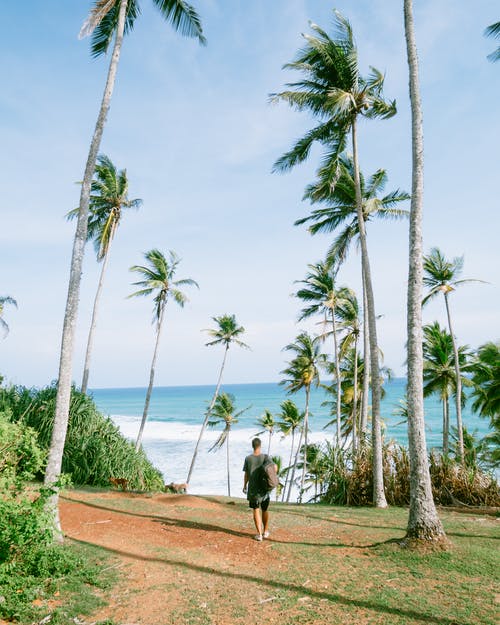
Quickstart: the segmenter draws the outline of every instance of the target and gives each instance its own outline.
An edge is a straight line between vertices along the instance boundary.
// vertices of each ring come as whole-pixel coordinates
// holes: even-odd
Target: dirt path
[[[406,577],[407,571],[380,558],[376,552],[377,544],[403,537],[405,510],[393,511],[389,517],[371,510],[353,513],[348,510],[290,506],[271,507],[273,528],[270,540],[259,543],[251,539],[254,533],[251,514],[244,501],[177,495],[149,496],[115,492],[70,491],[61,498],[61,519],[65,534],[76,541],[100,546],[113,556],[122,578],[106,598],[109,603],[92,620],[112,619],[116,625],[252,625],[256,622],[276,625],[309,624],[380,624],[421,623],[447,625],[466,621],[442,620],[429,615],[426,603],[415,602],[416,608],[411,607],[412,599],[423,592],[423,579]],[[447,581],[433,575],[424,583],[437,605],[448,597],[450,588]],[[404,579],[404,588],[399,588],[398,579]],[[400,597],[410,597],[404,606]]]

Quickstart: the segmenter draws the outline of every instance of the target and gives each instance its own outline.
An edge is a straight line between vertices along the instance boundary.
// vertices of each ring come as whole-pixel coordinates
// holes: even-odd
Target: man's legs
[[[262,535],[265,530],[263,530],[262,524],[263,516],[264,516],[259,508],[254,508],[253,511],[253,517],[256,529],[258,533],[258,534]]]
[[[263,531],[262,533],[265,534],[267,531],[268,533],[269,516],[269,512],[267,509],[264,511],[262,511]]]

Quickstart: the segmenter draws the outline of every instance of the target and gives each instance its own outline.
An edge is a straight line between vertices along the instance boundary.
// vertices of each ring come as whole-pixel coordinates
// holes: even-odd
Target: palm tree
[[[7,323],[3,318],[5,306],[7,304],[15,306],[17,309],[17,301],[13,298],[9,296],[0,296],[0,328],[2,328],[4,332],[4,338],[6,337],[9,331],[9,327]]]
[[[423,306],[440,293],[444,296],[449,331],[452,339],[454,356],[456,381],[456,414],[458,438],[458,453],[460,461],[463,461],[464,454],[462,416],[461,412],[462,380],[458,347],[452,325],[449,302],[449,293],[455,291],[458,286],[466,283],[483,281],[472,279],[458,279],[463,269],[464,256],[454,258],[449,262],[438,248],[432,248],[430,254],[423,259],[423,283],[429,290],[427,294],[423,299]]]
[[[321,169],[317,181],[306,188],[305,197],[315,203],[319,203],[321,207],[315,209],[307,216],[296,221],[295,226],[309,223],[308,230],[311,234],[338,232],[327,253],[327,262],[338,266],[346,260],[353,241],[359,242],[359,232],[354,165],[353,159],[346,155],[341,155],[338,160],[337,177],[336,184],[332,190],[329,171],[325,168]],[[399,207],[400,203],[409,199],[409,195],[404,191],[397,189],[383,195],[388,180],[387,171],[380,169],[367,178],[359,171],[359,183],[361,191],[363,217],[365,224],[372,219],[401,219],[408,216],[408,211]],[[368,406],[369,367],[366,367],[363,379],[363,396],[361,420],[361,434],[365,435],[367,426]],[[366,302],[366,291],[363,278],[364,359],[367,363],[369,359],[368,309]]]
[[[297,110],[309,110],[320,122],[275,163],[275,170],[285,171],[306,159],[313,143],[318,142],[326,147],[326,152],[320,172],[328,177],[330,189],[335,187],[339,171],[339,156],[344,149],[349,133],[352,143],[356,203],[364,282],[366,296],[370,342],[370,359],[372,371],[372,422],[374,503],[379,507],[387,507],[383,485],[381,436],[380,427],[380,396],[378,350],[375,307],[363,212],[363,201],[360,183],[357,136],[357,125],[360,118],[376,118],[387,119],[396,113],[395,102],[387,102],[383,97],[384,75],[373,67],[367,77],[360,76],[356,48],[350,23],[336,11],[334,24],[336,31],[334,40],[316,24],[310,25],[316,35],[304,35],[307,44],[298,54],[294,62],[290,63],[284,67],[302,72],[303,79],[288,85],[290,90],[275,94],[273,100],[284,100]]]
[[[48,508],[52,516],[56,539],[62,540],[58,508],[58,492],[55,486],[60,474],[68,424],[72,374],[73,354],[85,243],[87,239],[88,218],[92,179],[113,92],[122,46],[124,35],[132,29],[140,11],[139,0],[96,0],[88,19],[81,31],[82,36],[93,33],[92,46],[92,54],[97,57],[107,52],[114,40],[104,91],[87,158],[80,195],[79,207],[70,268],[70,274],[62,335],[54,425],[45,476],[45,484],[54,489],[54,495],[48,500]],[[199,17],[193,7],[183,0],[152,0],[165,20],[184,35],[198,38],[201,44],[205,42]]]
[[[499,22],[492,24],[485,29],[485,36],[491,37],[496,39],[500,38],[500,20]],[[491,61],[494,62],[500,60],[500,46],[486,57]]]
[[[424,360],[423,367],[424,391],[424,397],[434,394],[438,394],[442,403],[443,417],[443,452],[446,456],[449,451],[449,399],[451,394],[456,391],[456,378],[454,364],[454,354],[452,337],[448,332],[440,327],[438,321],[423,327],[424,337],[423,354]],[[460,346],[459,351],[459,358],[462,371],[466,366],[467,352],[465,347]],[[461,385],[470,385],[470,381],[464,377]],[[461,401],[465,402],[465,397],[462,393]]]
[[[404,0],[404,23],[409,71],[409,92],[411,107],[412,131],[412,188],[410,212],[409,253],[409,265],[407,303],[407,370],[408,432],[410,467],[410,501],[409,516],[406,537],[410,540],[438,540],[444,537],[444,530],[437,514],[433,499],[426,444],[423,397],[422,289],[423,259],[422,235],[423,191],[423,136],[422,111],[420,94],[417,51],[414,28],[412,0]]]
[[[292,400],[287,399],[280,404],[281,411],[279,416],[282,420],[277,423],[280,430],[285,437],[291,434],[292,439],[291,444],[289,461],[286,473],[286,478],[284,487],[282,500],[284,500],[288,483],[289,470],[291,469],[294,449],[295,437],[296,430],[303,423],[304,417],[304,413],[300,413],[298,408]]]
[[[500,342],[488,342],[478,348],[477,353],[471,368],[473,372],[472,381],[474,388],[472,393],[473,403],[472,409],[482,416],[490,418],[492,428],[500,431]]]
[[[220,435],[214,444],[210,449],[210,451],[221,448],[226,442],[227,485],[229,498],[231,496],[230,487],[230,455],[229,438],[231,429],[234,424],[238,423],[239,418],[248,408],[236,412],[234,401],[234,395],[223,392],[217,397],[212,409],[211,414],[210,426],[216,426],[223,422],[224,428]]]
[[[149,266],[137,265],[131,266],[130,271],[138,273],[143,279],[132,284],[141,288],[129,295],[129,298],[134,297],[153,296],[154,308],[153,323],[155,324],[156,338],[150,372],[149,384],[146,395],[142,419],[136,442],[136,451],[140,450],[143,432],[147,419],[150,400],[152,392],[161,333],[167,304],[169,299],[173,299],[182,308],[188,300],[186,296],[179,288],[186,286],[194,286],[198,288],[198,284],[192,279],[174,280],[180,259],[173,251],[169,251],[168,259],[157,249],[153,249],[143,254]]]
[[[266,409],[263,415],[257,419],[257,424],[265,429],[257,433],[257,437],[267,431],[269,436],[268,449],[267,454],[270,454],[271,443],[272,437],[274,433],[274,429],[277,425],[273,415],[270,411]]]
[[[351,288],[344,287],[338,308],[337,313],[339,320],[339,328],[345,332],[345,333],[340,345],[340,357],[341,359],[352,350],[353,370],[353,391],[351,420],[352,424],[352,449],[354,454],[357,448],[358,438],[361,442],[362,431],[361,424],[358,429],[358,411],[359,395],[358,388],[359,382],[358,378],[359,360],[358,347],[361,330],[359,316],[359,307],[357,298],[355,293]]]
[[[305,402],[304,419],[291,476],[287,499],[289,500],[301,449],[302,440],[304,440],[304,446],[303,451],[304,459],[302,471],[299,500],[301,502],[304,486],[308,440],[308,428],[310,391],[312,385],[318,386],[320,381],[319,376],[319,366],[325,364],[326,358],[320,351],[318,343],[307,332],[301,332],[292,343],[287,345],[283,350],[291,352],[294,356],[285,369],[281,373],[288,376],[279,383],[285,385],[289,393],[295,393],[303,389],[305,393]]]
[[[87,236],[88,241],[93,240],[98,262],[102,262],[102,267],[93,307],[91,323],[88,336],[81,390],[85,394],[87,390],[93,342],[97,319],[97,313],[110,251],[111,245],[121,220],[123,209],[140,207],[142,203],[141,199],[128,200],[128,191],[129,183],[126,170],[117,170],[115,166],[107,156],[101,154],[98,158],[94,178],[92,182],[89,209]],[[67,218],[72,219],[77,218],[79,209],[74,209],[68,213]]]
[[[211,319],[217,324],[215,329],[207,329],[206,332],[214,339],[210,341],[205,345],[208,346],[224,345],[224,354],[215,391],[210,404],[205,414],[204,420],[202,424],[191,462],[186,483],[189,485],[196,460],[200,443],[207,426],[211,412],[218,397],[229,348],[233,344],[243,348],[249,349],[249,346],[242,342],[239,338],[245,331],[244,327],[239,325],[234,315],[222,315]]]
[[[324,316],[325,320],[331,323],[334,348],[335,381],[338,389],[340,389],[340,370],[337,327],[336,322],[336,308],[339,303],[339,292],[335,286],[336,271],[330,266],[323,262],[308,265],[309,271],[303,281],[297,281],[304,286],[296,292],[296,297],[309,304],[300,312],[299,321],[306,319],[315,314],[320,314]],[[341,413],[341,396],[339,391],[336,397],[336,423],[337,427],[336,436],[337,445],[340,445]]]

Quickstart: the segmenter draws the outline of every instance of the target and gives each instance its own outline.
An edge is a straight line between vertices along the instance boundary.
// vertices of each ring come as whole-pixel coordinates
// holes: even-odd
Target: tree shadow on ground
[[[184,519],[162,515],[147,514],[138,512],[134,512],[111,507],[72,498],[59,496],[66,501],[109,512],[140,518],[148,519],[154,522],[159,523],[168,527],[179,527],[185,529],[191,529],[209,532],[224,533],[234,536],[248,539],[253,535],[253,531],[249,532],[237,530],[223,526],[203,522],[191,521]],[[322,542],[310,542],[286,540],[281,540],[274,538],[270,538],[268,542],[287,545],[297,545],[315,547],[324,547],[358,549],[365,549],[377,547],[386,544],[399,542],[403,537],[399,537],[364,545],[362,544],[350,544],[339,542],[334,543]]]
[[[311,590],[301,585],[273,580],[268,577],[260,577],[244,573],[229,572],[184,561],[165,557],[156,557],[133,553],[122,550],[106,547],[91,542],[78,539],[71,539],[76,543],[98,547],[112,554],[147,562],[151,562],[180,567],[198,573],[213,575],[223,579],[229,578],[258,584],[271,589],[297,593],[302,596],[306,595],[312,598],[325,599],[331,602],[350,607],[354,607],[386,614],[405,617],[421,623],[426,623],[438,625],[456,625],[458,620],[451,618],[422,613],[412,609],[391,607],[369,600],[352,598],[336,593]],[[468,625],[465,621],[460,625]]]

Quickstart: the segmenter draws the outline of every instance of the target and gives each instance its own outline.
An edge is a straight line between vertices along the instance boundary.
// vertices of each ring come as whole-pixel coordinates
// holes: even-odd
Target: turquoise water
[[[145,429],[143,444],[147,454],[162,471],[166,481],[184,482],[204,413],[214,391],[214,386],[183,386],[179,387],[158,387],[153,390],[148,421]],[[288,395],[283,387],[273,383],[224,385],[222,390],[234,395],[237,409],[249,408],[241,417],[231,433],[231,483],[235,494],[241,494],[241,469],[244,456],[249,453],[250,441],[259,430],[256,420],[267,409],[277,415],[281,401],[287,398],[293,399],[302,410],[305,394]],[[125,436],[133,440],[137,434],[146,392],[146,388],[124,388],[120,389],[93,389],[92,394],[101,411],[111,416]],[[209,447],[217,437],[217,431],[209,430],[200,449],[199,460],[190,485],[192,493],[226,494],[225,451],[209,452]],[[394,413],[405,393],[406,380],[399,378],[387,383],[381,411],[386,440],[393,439],[402,444],[407,444],[406,424],[401,423],[401,417]],[[335,438],[335,426],[324,427],[333,418],[321,404],[326,398],[325,390],[320,388],[312,390],[311,399],[311,440],[318,443]],[[428,447],[439,447],[441,443],[441,429],[442,411],[439,399],[432,397],[425,400],[426,432]],[[484,436],[488,430],[488,422],[471,413],[467,405],[463,412],[464,425],[471,432],[476,430],[479,436]],[[271,452],[288,458],[290,450],[290,439],[283,439],[277,434],[272,437]],[[450,406],[450,418],[453,425],[454,409]],[[262,435],[266,448],[268,443],[267,435]]]

